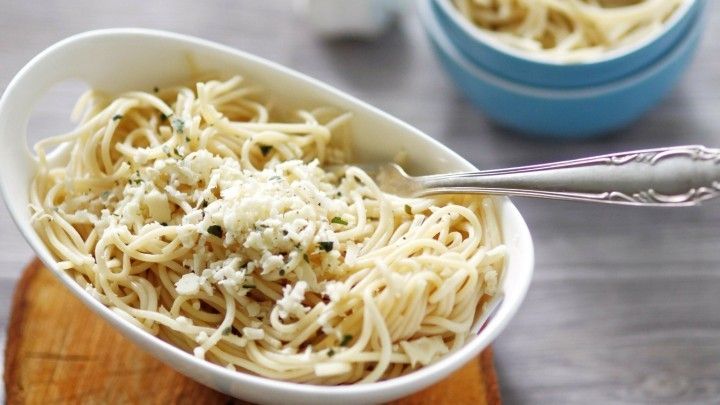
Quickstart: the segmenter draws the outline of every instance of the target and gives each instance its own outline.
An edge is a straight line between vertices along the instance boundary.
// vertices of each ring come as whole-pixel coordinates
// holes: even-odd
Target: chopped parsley
[[[256,287],[255,285],[249,284],[243,284],[242,287],[248,289],[252,289]]]
[[[206,208],[208,206],[208,202],[205,200],[203,200],[201,204],[202,209],[203,208]]]
[[[180,134],[183,134],[185,124],[183,120],[178,118],[174,118],[172,121],[172,125],[176,132]]]
[[[232,328],[231,326],[226,328],[222,331],[222,335],[230,335],[232,332]]]
[[[270,145],[259,145],[260,150],[263,156],[267,156],[269,154],[273,147]]]
[[[182,158],[182,156],[179,152],[176,146],[173,150],[173,151],[177,157]]]
[[[115,121],[119,120],[123,118],[123,115],[121,114],[117,114],[112,117],[113,122],[114,121]]]
[[[344,225],[348,225],[348,222],[344,220],[340,217],[334,217],[331,221],[331,223],[336,224]]]
[[[352,340],[353,336],[349,334],[344,334],[339,344],[342,348],[343,347],[347,346],[350,341]]]
[[[327,353],[328,357],[330,357],[334,356],[335,352],[332,348],[330,349],[329,349]]]
[[[335,244],[331,241],[324,241],[322,242],[318,242],[319,247],[327,252],[329,252],[333,250],[333,245]]]
[[[185,140],[188,144],[190,142],[190,138],[187,136],[186,135]]]
[[[220,225],[212,225],[207,228],[207,232],[219,238],[222,237],[222,229]]]
[[[410,206],[411,205],[405,204],[404,209],[406,214],[411,215],[412,215],[412,210]]]
[[[309,258],[306,252],[305,254],[304,252],[303,257],[304,261],[308,263],[309,263]]]

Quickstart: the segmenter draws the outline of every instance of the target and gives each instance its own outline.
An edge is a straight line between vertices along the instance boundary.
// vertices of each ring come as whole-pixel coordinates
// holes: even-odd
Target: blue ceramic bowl
[[[433,11],[451,42],[475,64],[489,71],[518,83],[554,88],[582,87],[605,83],[622,78],[644,68],[669,51],[681,38],[695,19],[704,4],[704,0],[692,0],[677,10],[666,24],[662,32],[632,46],[607,53],[603,58],[587,63],[566,64],[543,60],[541,55],[535,56],[501,43],[475,26],[462,15],[449,0],[432,0]]]
[[[419,12],[424,27],[445,70],[459,88],[491,118],[503,125],[526,133],[547,137],[570,138],[583,138],[608,132],[622,127],[630,123],[658,102],[673,86],[689,63],[696,48],[702,31],[701,13],[689,22],[686,30],[675,45],[651,64],[638,71],[619,80],[601,85],[567,89],[552,89],[522,84],[506,79],[476,65],[453,44],[432,9],[432,0],[420,0]]]

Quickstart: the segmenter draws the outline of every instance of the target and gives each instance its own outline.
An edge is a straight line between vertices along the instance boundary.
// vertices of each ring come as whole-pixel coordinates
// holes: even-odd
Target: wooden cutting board
[[[63,403],[104,404],[126,403],[161,404],[176,403],[231,404],[240,402],[193,381],[141,351],[89,310],[66,289],[39,261],[34,261],[25,271],[16,288],[7,338],[4,379],[8,404]],[[487,349],[477,360],[470,363],[447,379],[413,396],[397,401],[396,404],[435,404],[440,403],[490,405],[500,404],[499,386],[494,368],[491,349]]]

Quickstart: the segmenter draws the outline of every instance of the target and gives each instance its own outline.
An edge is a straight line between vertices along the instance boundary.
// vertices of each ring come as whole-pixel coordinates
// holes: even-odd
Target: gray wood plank
[[[530,225],[536,242],[537,260],[536,276],[527,299],[519,314],[494,345],[504,399],[509,403],[720,403],[720,263],[720,209],[716,203],[688,210],[645,210],[519,199],[517,203]],[[720,41],[720,5],[709,1],[707,30],[699,53],[681,83],[658,107],[630,127],[602,139],[582,142],[550,142],[525,138],[490,123],[455,90],[435,60],[418,22],[410,15],[378,42],[328,42],[319,40],[292,12],[289,1],[120,1],[97,2],[92,0],[28,2],[0,0],[0,87],[4,87],[23,64],[43,48],[68,35],[88,29],[117,26],[139,26],[171,30],[215,40],[275,60],[337,86],[421,128],[483,168],[525,164],[652,146],[697,143],[720,146]],[[31,259],[31,252],[3,209],[0,213],[0,344],[4,341],[10,295],[22,265]],[[54,95],[33,122],[33,135],[48,134],[62,125],[74,88],[67,88]]]

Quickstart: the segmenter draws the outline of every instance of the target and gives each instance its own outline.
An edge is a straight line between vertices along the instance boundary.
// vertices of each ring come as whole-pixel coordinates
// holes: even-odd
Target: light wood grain
[[[241,403],[191,380],[169,368],[131,344],[108,324],[88,309],[78,300],[37,260],[24,271],[14,295],[5,354],[6,372],[4,376],[8,404],[80,403],[85,404],[176,404],[226,404]],[[393,405],[418,405],[445,402],[455,404],[500,405],[499,389],[493,364],[491,349],[488,348],[476,359],[443,381],[412,396],[396,401]]]
[[[192,403],[225,404],[229,399],[175,372],[130,344],[109,325],[92,313],[35,260],[19,281],[14,300],[7,341],[5,384],[9,404],[76,403],[126,403],[141,404]]]
[[[535,278],[524,306],[496,343],[495,352],[504,398],[508,403],[720,403],[720,204],[685,210],[645,210],[542,201],[515,200],[531,227],[536,242],[537,262]],[[676,89],[659,106],[633,125],[606,138],[583,142],[552,142],[526,139],[490,123],[455,90],[438,65],[416,19],[410,15],[378,42],[322,42],[292,13],[289,0],[189,1],[94,1],[90,0],[27,2],[0,0],[0,87],[7,83],[22,65],[43,48],[68,35],[88,29],[115,26],[138,26],[166,29],[208,38],[272,59],[337,86],[409,122],[450,146],[482,169],[532,163],[647,147],[696,143],[720,147],[720,17],[720,3],[709,0],[707,31],[696,58]],[[0,212],[0,266],[0,304],[6,304],[14,281],[31,254],[4,211]],[[57,106],[45,109],[36,134],[56,128],[53,119],[63,118],[64,111]],[[1,315],[0,326],[6,325],[6,315]]]

